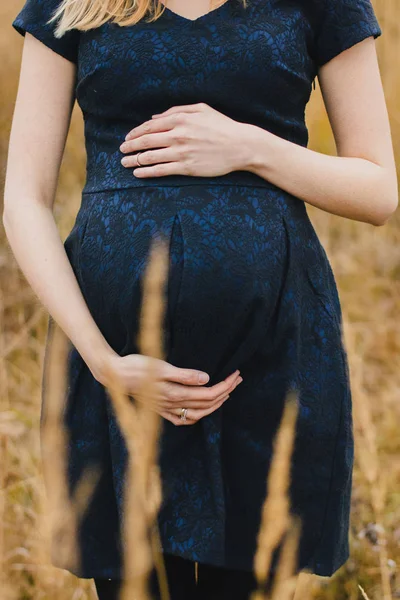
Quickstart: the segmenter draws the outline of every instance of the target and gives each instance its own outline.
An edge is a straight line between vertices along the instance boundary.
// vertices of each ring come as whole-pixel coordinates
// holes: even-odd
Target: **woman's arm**
[[[113,352],[95,323],[84,300],[61,240],[53,215],[53,206],[59,171],[69,126],[73,104],[76,69],[74,63],[50,50],[27,32],[24,45],[19,85],[10,137],[5,186],[3,221],[8,240],[18,263],[32,288],[55,320],[71,340],[95,376],[101,372],[103,360]]]
[[[370,37],[341,53],[320,68],[318,77],[336,143],[338,156],[331,156],[308,149],[276,136],[257,127],[248,126],[246,139],[248,154],[244,167],[318,208],[334,214],[375,225],[383,225],[398,207],[398,187],[395,161],[388,115],[378,64],[374,40]]]
[[[11,131],[6,178],[3,221],[9,242],[18,263],[37,296],[76,348],[97,380],[107,386],[111,372],[125,391],[140,398],[140,390],[148,371],[148,357],[137,354],[121,357],[110,347],[97,326],[86,304],[58,232],[52,211],[60,166],[71,116],[76,69],[73,62],[55,53],[27,32],[24,46],[19,87]],[[208,387],[203,386],[209,381],[209,375],[196,369],[178,367],[159,359],[152,358],[159,368],[154,409],[165,418],[177,425],[183,424],[179,417],[181,405],[190,408],[186,424],[190,425],[218,409],[242,380],[237,369],[222,381]]]
[[[235,121],[204,103],[174,106],[131,130],[120,148],[121,152],[128,154],[120,160],[125,167],[134,168],[133,175],[141,178],[180,174],[198,176],[218,176],[237,170],[247,170],[256,174],[301,199],[325,211],[351,219],[382,226],[398,206],[398,184],[389,122],[373,37],[369,37],[344,51],[324,64],[319,70],[319,79],[338,150],[338,156],[329,156],[291,142],[255,125]],[[128,153],[143,151],[140,155],[140,167],[136,156]]]

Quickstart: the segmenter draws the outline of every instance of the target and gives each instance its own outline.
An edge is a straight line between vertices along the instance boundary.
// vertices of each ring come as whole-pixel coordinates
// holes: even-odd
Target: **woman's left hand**
[[[177,174],[208,177],[224,175],[232,171],[246,169],[247,159],[246,140],[249,124],[238,122],[226,116],[204,103],[175,106],[145,122],[130,131],[120,149],[124,153],[140,152],[139,161],[143,166],[138,166],[137,155],[126,155],[121,161],[124,167],[134,168],[133,174],[138,177],[155,177]]]

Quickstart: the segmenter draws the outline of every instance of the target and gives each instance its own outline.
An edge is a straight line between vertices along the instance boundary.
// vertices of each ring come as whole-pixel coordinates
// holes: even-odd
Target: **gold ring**
[[[139,166],[145,166],[143,165],[139,162],[139,158],[138,158],[140,154],[144,152],[145,151],[139,151],[136,155],[137,162]]]
[[[185,422],[186,422],[187,418],[187,414],[188,410],[187,408],[181,408],[180,417],[181,420]]]

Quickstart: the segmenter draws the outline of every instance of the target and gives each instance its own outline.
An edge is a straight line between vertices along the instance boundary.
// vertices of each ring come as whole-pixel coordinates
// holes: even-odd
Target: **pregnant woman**
[[[328,258],[307,215],[306,203],[336,215],[377,226],[383,225],[397,208],[398,192],[391,136],[374,41],[382,33],[369,0],[228,0],[210,8],[207,0],[171,0],[167,7],[156,0],[27,0],[12,24],[25,38],[19,87],[11,133],[6,181],[4,221],[11,247],[31,286],[50,313],[49,332],[56,321],[71,340],[66,421],[70,437],[68,474],[72,490],[86,466],[96,463],[103,474],[79,532],[81,563],[77,576],[95,579],[100,599],[116,598],[122,575],[120,531],[127,450],[105,387],[108,368],[134,398],[144,372],[137,342],[143,276],[153,238],[161,233],[169,242],[169,271],[165,333],[166,356],[158,381],[162,422],[160,449],[163,495],[159,526],[173,600],[194,598],[244,600],[255,586],[252,569],[275,434],[279,425],[287,391],[297,389],[299,406],[290,490],[292,511],[301,516],[303,525],[297,568],[330,577],[349,557],[348,534],[354,445],[348,363],[342,339],[341,309],[335,280]],[[74,99],[84,112],[87,174],[76,222],[62,245],[51,210]],[[309,150],[304,114],[317,75],[337,143],[338,157]],[[193,569],[198,562],[198,583]]]

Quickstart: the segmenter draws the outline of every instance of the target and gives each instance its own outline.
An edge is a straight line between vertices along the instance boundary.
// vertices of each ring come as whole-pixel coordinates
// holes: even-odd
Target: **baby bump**
[[[183,353],[186,363],[204,362],[205,347],[209,348],[208,363],[216,353],[220,362],[232,354],[235,348],[255,348],[276,306],[285,271],[287,242],[279,205],[266,189],[246,186],[223,186],[190,185],[178,187],[157,186],[84,194],[74,227],[65,242],[65,247],[90,311],[108,341],[117,351],[125,353],[137,351],[136,343],[142,295],[142,282],[152,242],[160,234],[168,242],[169,266],[166,293],[165,331],[166,348],[171,359]]]

